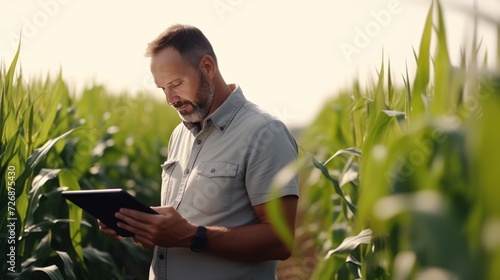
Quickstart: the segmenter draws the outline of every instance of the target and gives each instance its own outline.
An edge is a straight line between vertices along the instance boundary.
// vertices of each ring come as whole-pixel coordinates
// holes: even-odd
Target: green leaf
[[[323,165],[327,165],[330,160],[331,162],[331,160],[339,155],[345,155],[345,154],[353,156],[361,157],[361,151],[357,148],[345,148],[347,149],[342,149],[337,151],[336,153],[323,163]]]
[[[82,240],[81,229],[82,214],[82,209],[74,204],[68,204],[69,214],[69,219],[72,221],[69,225],[70,236],[72,241],[73,246],[77,254],[82,261],[83,259],[83,252],[81,244]],[[69,169],[63,169],[58,173],[59,183],[63,186],[68,186],[72,190],[79,190],[80,186],[77,179],[72,173]]]
[[[2,171],[3,172],[0,173],[5,174],[6,170],[8,167],[11,160],[16,156],[19,149],[18,144],[18,139],[20,139],[20,131],[18,130],[11,138],[7,140],[6,145],[1,148],[4,149],[3,153],[0,155]],[[4,179],[3,177],[2,180]]]
[[[359,201],[360,211],[358,217],[362,220],[366,220],[371,212],[371,208],[377,198],[385,195],[389,190],[389,185],[383,176],[387,159],[388,149],[391,145],[401,134],[401,130],[398,121],[404,117],[404,113],[398,111],[386,110],[378,113],[377,119],[372,129],[367,136],[362,150],[362,154],[360,176],[360,197]]]
[[[425,96],[427,87],[429,82],[430,70],[429,57],[430,59],[430,46],[431,42],[432,28],[433,5],[432,3],[427,16],[423,33],[421,40],[420,45],[417,63],[417,71],[413,87],[411,99],[411,115],[408,117],[411,119],[423,115],[425,110],[423,100]]]
[[[371,102],[367,98],[361,97],[355,101],[352,105],[352,109],[350,113],[351,118],[350,121],[352,123],[352,127],[354,136],[354,146],[358,147],[362,147],[365,135],[367,125],[366,123],[368,103]]]
[[[43,267],[30,267],[29,269],[22,272],[17,279],[36,279],[34,275],[35,272],[42,272],[46,274],[51,280],[64,280],[64,278],[56,265],[49,265],[51,266]]]
[[[67,278],[67,279],[76,280],[77,280],[77,278],[73,271],[73,262],[71,258],[66,252],[60,251],[56,251],[58,255],[63,262],[64,266],[64,272]]]
[[[29,269],[30,267],[37,266],[41,266],[49,255],[53,251],[51,247],[51,236],[52,235],[48,234],[41,239],[36,248],[34,251],[29,253],[34,255],[23,255],[24,258],[26,258],[21,264],[22,269],[23,271]]]
[[[45,220],[41,222],[35,224],[29,225],[28,226],[24,228],[24,234],[27,235],[34,232],[48,232],[55,224],[63,222],[64,223],[69,223],[73,222],[72,220],[68,219],[48,219],[50,220]]]
[[[453,82],[451,79],[451,66],[446,39],[446,34],[444,20],[440,3],[438,0],[437,5],[438,24],[437,35],[438,42],[434,68],[434,99],[431,105],[431,111],[435,116],[444,115],[450,110],[450,100],[453,94],[450,90],[450,86]]]
[[[52,147],[61,139],[65,137],[73,131],[71,130],[55,138],[51,139],[40,148],[36,149],[33,153],[28,159],[25,168],[16,181],[16,187],[17,185],[16,194],[16,203],[17,211],[19,215],[19,219],[22,221],[21,228],[25,227],[24,226],[24,222],[26,219],[26,215],[28,215],[28,209],[29,205],[28,196],[27,192],[30,191],[24,189],[27,185],[29,186],[30,177],[31,177],[34,171],[46,156]],[[19,247],[19,250],[23,251],[24,244],[22,242]]]
[[[355,205],[351,203],[351,201],[347,199],[339,185],[338,180],[334,179],[330,174],[327,168],[321,163],[311,156],[311,160],[314,166],[314,167],[318,168],[321,172],[332,184],[336,193],[339,195],[346,204],[350,211],[354,214],[356,213],[356,207]]]
[[[13,85],[14,75],[15,70],[17,63],[19,57],[21,44],[21,40],[20,40],[14,57],[11,63],[5,78],[5,84],[3,88],[1,89],[3,90],[2,95],[5,95],[10,92]]]
[[[353,161],[351,157],[346,163],[340,175],[339,176],[339,184],[341,187],[350,182],[357,183],[359,176],[359,165],[358,163]]]
[[[375,87],[374,106],[375,112],[378,112],[387,109],[387,106],[385,102],[384,81],[385,83],[385,66],[383,60],[381,66],[381,70],[380,70],[376,88]],[[382,61],[383,59],[384,59],[382,54]]]
[[[90,263],[99,263],[106,264],[111,270],[111,274],[118,279],[121,279],[121,276],[117,267],[110,254],[106,252],[101,251],[95,248],[90,247],[86,247],[83,251],[85,260],[89,262]]]
[[[450,198],[436,191],[423,190],[409,194],[394,195],[386,198],[377,203],[376,209],[377,215],[383,219],[391,219],[398,222],[401,228],[400,235],[413,237],[407,239],[409,247],[416,255],[418,260],[427,267],[440,267],[454,272],[465,279],[473,279],[477,277],[480,279],[484,279],[477,268],[477,264],[473,260],[473,254],[469,250],[468,246],[461,246],[469,243],[466,236],[461,229],[462,224],[460,219],[453,210],[453,206],[449,202]]]
[[[345,238],[340,245],[336,248],[328,251],[326,258],[330,258],[333,254],[339,254],[348,253],[357,248],[359,245],[364,244],[370,244],[372,237],[372,231],[369,229],[364,229],[366,230],[361,231],[358,235]]]
[[[50,150],[58,141],[72,133],[73,129],[70,130],[55,138],[49,140],[41,147],[35,150],[32,155],[28,158],[25,169],[20,176],[18,180],[23,183],[29,176],[31,176],[34,170],[38,165],[46,156]],[[17,191],[19,193],[23,192],[23,188]]]
[[[57,114],[59,110],[58,108],[60,105],[62,97],[64,96],[63,91],[67,90],[62,80],[58,79],[54,88],[51,92],[46,93],[44,94],[49,94],[50,98],[45,111],[44,117],[41,123],[38,127],[37,135],[38,134],[37,140],[34,145],[37,146],[44,142],[49,136],[49,132],[54,126]]]
[[[29,195],[29,202],[28,209],[25,220],[25,227],[32,225],[35,211],[36,211],[38,207],[41,194],[41,187],[49,180],[55,178],[60,171],[60,169],[42,169],[38,175],[33,179],[32,186]]]

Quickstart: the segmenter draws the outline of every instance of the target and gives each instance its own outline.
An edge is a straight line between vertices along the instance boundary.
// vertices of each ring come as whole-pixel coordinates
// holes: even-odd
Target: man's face
[[[196,123],[200,122],[206,118],[210,110],[212,104],[214,93],[214,88],[202,73],[183,60],[180,54],[172,48],[167,48],[162,50],[151,58],[151,69],[156,85],[164,91],[168,103],[177,110],[179,115],[184,122]]]

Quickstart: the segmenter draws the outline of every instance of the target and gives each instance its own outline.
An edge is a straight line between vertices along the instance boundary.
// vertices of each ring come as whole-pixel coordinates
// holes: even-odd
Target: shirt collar
[[[240,87],[240,86],[233,84],[229,84],[229,87],[234,89],[227,99],[205,120],[204,128],[208,127],[211,121],[217,129],[222,133],[224,133],[224,131],[229,125],[241,107],[242,107],[246,100]],[[193,132],[195,131],[191,130],[197,126],[199,130],[199,126],[198,124],[183,122],[187,129]]]
[[[209,118],[218,129],[222,134],[229,125],[241,107],[242,107],[246,100],[240,87],[231,83],[230,87],[235,89],[233,91],[220,107],[214,111]]]

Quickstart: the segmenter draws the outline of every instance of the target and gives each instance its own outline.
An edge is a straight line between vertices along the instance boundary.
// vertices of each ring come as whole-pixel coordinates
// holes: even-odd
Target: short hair
[[[209,41],[201,31],[201,30],[193,26],[177,24],[169,27],[155,39],[148,44],[145,55],[149,57],[155,55],[165,48],[171,47],[179,52],[182,58],[198,70],[199,68],[199,62],[204,55],[210,55],[214,60],[217,65],[217,58]]]

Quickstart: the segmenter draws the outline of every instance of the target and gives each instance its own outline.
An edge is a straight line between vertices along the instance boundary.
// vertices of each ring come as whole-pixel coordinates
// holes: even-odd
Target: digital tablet
[[[151,214],[158,214],[158,213],[138,200],[123,189],[101,189],[97,190],[88,190],[66,191],[62,191],[62,196],[69,200],[108,226],[116,231],[118,235],[125,237],[134,237],[133,233],[121,228],[117,226],[117,222],[121,221],[115,217],[115,213],[119,211],[120,208],[127,208]]]

